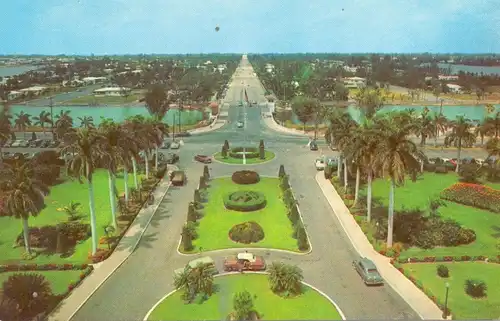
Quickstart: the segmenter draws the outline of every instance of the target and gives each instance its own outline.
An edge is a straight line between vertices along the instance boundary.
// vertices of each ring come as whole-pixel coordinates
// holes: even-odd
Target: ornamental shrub
[[[259,210],[265,207],[267,202],[264,194],[259,192],[253,191],[238,191],[229,194],[224,197],[224,204],[227,209],[236,211],[245,212],[249,212]]]
[[[456,183],[442,191],[440,195],[442,199],[474,207],[489,210],[500,214],[500,191],[483,185],[464,183]]]
[[[449,270],[447,266],[443,264],[441,264],[437,266],[437,275],[443,278],[448,278],[449,276]]]
[[[470,296],[474,298],[482,298],[487,296],[487,284],[483,281],[481,280],[467,279],[464,286],[465,292]]]
[[[260,181],[260,177],[258,173],[254,171],[247,170],[243,170],[241,171],[237,171],[232,174],[232,181],[237,184],[240,184],[245,185],[258,183]]]
[[[249,222],[245,222],[234,226],[230,229],[229,234],[229,238],[234,241],[240,243],[249,244],[258,242],[264,239],[264,232],[261,226],[255,222],[251,221]]]

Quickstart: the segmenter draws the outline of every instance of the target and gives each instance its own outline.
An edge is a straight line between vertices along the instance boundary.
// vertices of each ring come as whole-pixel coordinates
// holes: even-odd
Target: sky
[[[24,0],[9,1],[5,0],[0,11],[0,54],[93,54],[97,55],[126,54],[154,54],[231,52],[240,53],[337,52],[342,53],[363,52],[409,53],[414,52],[449,53],[500,53],[500,11],[499,0],[247,0]],[[220,26],[220,32],[215,31],[216,26]]]

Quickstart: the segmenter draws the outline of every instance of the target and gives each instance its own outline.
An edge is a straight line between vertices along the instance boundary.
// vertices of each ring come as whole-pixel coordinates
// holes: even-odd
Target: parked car
[[[170,179],[172,183],[172,185],[177,186],[183,186],[185,183],[187,179],[186,178],[185,172],[183,171],[177,170],[179,171],[173,171],[170,176]]]
[[[266,269],[266,265],[265,261],[262,256],[257,256],[251,253],[243,252],[244,253],[239,253],[235,256],[226,257],[223,264],[225,272],[226,271],[262,271]]]
[[[55,148],[59,146],[60,144],[60,142],[58,141],[50,141],[49,146],[47,147],[51,148]]]
[[[186,269],[193,269],[199,266],[200,265],[204,265],[209,267],[212,271],[211,271],[214,275],[219,273],[215,266],[215,262],[214,261],[211,257],[206,256],[204,257],[198,258],[189,262],[184,268],[177,269],[174,271],[174,275],[180,275]]]
[[[384,281],[377,269],[375,264],[367,258],[363,257],[358,260],[354,260],[352,264],[355,269],[361,277],[366,285],[383,285]]]
[[[186,131],[181,131],[183,132],[176,133],[175,136],[180,137],[190,137],[191,135],[191,133]]]
[[[195,160],[202,163],[209,164],[207,163],[212,163],[212,158],[211,156],[203,155],[196,155],[194,156],[194,160]]]
[[[23,142],[22,140],[15,140],[11,145],[10,147],[17,148],[15,147],[20,147]]]
[[[2,146],[5,147],[10,147],[13,142],[11,139],[9,139],[5,141]]]
[[[40,146],[41,148],[45,148],[49,147],[49,146],[51,142],[50,140],[43,140],[43,141]]]
[[[318,171],[323,170],[324,170],[326,166],[325,161],[323,158],[317,158],[315,162],[315,166]]]
[[[175,141],[171,143],[170,146],[171,149],[178,149],[180,148],[180,144],[177,142]]]
[[[169,149],[171,145],[170,141],[164,141],[160,147],[160,149]]]
[[[312,141],[309,145],[311,151],[316,151],[318,150],[318,146],[316,142],[314,141]]]
[[[243,128],[244,127],[244,123],[240,121],[238,121],[236,125],[237,125],[237,128]]]
[[[179,161],[179,156],[177,154],[173,153],[169,153],[165,155],[164,160],[167,164],[174,164]]]

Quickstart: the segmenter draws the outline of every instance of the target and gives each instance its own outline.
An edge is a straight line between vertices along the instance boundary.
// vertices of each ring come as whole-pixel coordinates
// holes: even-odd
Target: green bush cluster
[[[264,194],[256,191],[236,191],[225,196],[223,201],[226,208],[230,210],[238,211],[243,212],[248,212],[260,210],[266,206],[267,202]]]
[[[250,147],[235,147],[237,148],[232,148],[229,152],[229,156],[233,158],[241,159],[244,157],[247,159],[255,158],[259,158],[260,154],[258,148]],[[246,153],[243,155],[242,151]]]
[[[258,173],[254,171],[247,170],[243,170],[241,171],[237,171],[232,174],[232,181],[237,184],[244,185],[255,184],[259,182],[260,181],[260,177]]]
[[[484,281],[480,280],[469,279],[465,281],[464,287],[465,293],[474,298],[483,298],[487,296],[487,285]]]
[[[229,238],[235,242],[241,243],[245,244],[256,243],[264,239],[265,235],[262,227],[257,223],[253,221],[241,223],[232,227],[229,232]]]
[[[442,278],[448,278],[449,276],[449,270],[447,266],[443,264],[441,264],[437,266],[437,275]]]
[[[200,177],[200,181],[199,188],[194,191],[193,201],[189,203],[188,207],[186,223],[184,225],[182,229],[181,236],[181,246],[183,251],[190,251],[194,249],[193,242],[198,236],[197,231],[198,220],[202,218],[203,216],[202,210],[203,208],[202,202],[204,201],[204,195],[208,186],[208,182],[209,178],[207,177],[208,167]]]
[[[282,164],[279,171],[280,181],[280,187],[282,191],[283,195],[283,200],[287,208],[287,215],[292,224],[294,231],[292,236],[297,239],[298,248],[302,251],[306,251],[309,250],[310,246],[305,228],[302,222],[299,211],[298,204],[294,196],[289,182],[289,178],[285,171],[284,167]]]

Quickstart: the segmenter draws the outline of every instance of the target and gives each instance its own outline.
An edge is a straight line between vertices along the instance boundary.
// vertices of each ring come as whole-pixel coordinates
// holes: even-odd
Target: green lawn
[[[437,263],[425,263],[403,264],[404,269],[408,271],[428,289],[444,304],[445,300],[445,285],[447,281],[450,285],[449,292],[448,305],[452,313],[455,318],[464,320],[468,319],[472,320],[477,319],[497,319],[500,315],[500,276],[500,265],[497,264],[476,262],[456,262],[452,263],[443,263],[449,268],[450,278],[440,278],[436,273]],[[464,290],[465,281],[470,278],[482,280],[486,282],[488,287],[486,299],[474,299],[466,294]]]
[[[404,255],[413,256],[426,256],[467,255],[472,256],[487,255],[498,255],[498,250],[496,247],[500,239],[500,215],[492,212],[462,205],[452,202],[446,202],[446,206],[439,209],[440,215],[444,218],[449,218],[455,220],[464,226],[472,229],[476,232],[477,238],[475,242],[470,244],[456,247],[440,247],[426,250],[418,248],[411,248],[404,252]],[[395,195],[395,210],[408,209],[414,209],[418,208],[427,211],[429,199],[434,197],[438,197],[442,190],[458,181],[457,177],[454,173],[442,174],[426,173],[414,183],[408,180],[404,186],[396,188]],[[382,202],[385,207],[388,207],[389,187],[389,181],[381,178],[373,182],[373,200],[377,199]],[[485,184],[487,185],[494,186],[494,184]]]
[[[244,274],[219,277],[214,280],[219,287],[219,291],[213,295],[206,301],[202,303],[184,304],[181,298],[181,292],[178,291],[164,300],[149,316],[149,320],[224,320],[232,311],[232,301],[234,293],[240,292],[245,290],[256,296],[254,303],[255,310],[260,314],[260,318],[264,320],[338,320],[342,319],[335,306],[319,293],[307,286],[303,294],[297,297],[287,299],[279,296],[270,291],[266,275]]]
[[[218,161],[229,164],[239,164],[239,165],[243,164],[243,159],[235,158],[229,156],[226,158],[222,157],[221,153],[219,152],[218,152],[214,154],[214,158]],[[256,158],[252,158],[246,159],[246,164],[257,164],[269,161],[275,158],[275,154],[273,152],[265,150],[265,159]]]
[[[63,294],[66,292],[70,283],[77,282],[84,271],[76,270],[67,270],[65,271],[41,271],[19,272],[4,272],[0,273],[0,286],[10,276],[17,273],[25,274],[34,273],[44,275],[51,284],[51,288],[54,294],[58,295]]]
[[[217,178],[210,181],[208,191],[208,201],[205,205],[203,218],[199,222],[198,230],[199,238],[193,241],[195,251],[199,251],[200,246],[205,251],[229,248],[257,247],[262,248],[271,248],[298,251],[297,242],[292,236],[293,228],[286,214],[286,209],[285,205],[281,199],[281,191],[278,178],[261,178],[259,183],[250,185],[240,185],[233,183],[230,177],[226,178]],[[223,196],[239,190],[249,190],[258,191],[266,195],[267,202],[267,206],[260,210],[252,212],[242,212],[227,210],[223,203]],[[261,241],[257,243],[247,244],[237,243],[230,240],[228,234],[231,227],[246,221],[254,221],[261,225],[265,234],[265,238]]]
[[[115,105],[130,103],[134,102],[140,99],[138,94],[132,94],[126,98],[122,96],[112,96],[96,97],[91,94],[89,95],[82,96],[75,98],[71,99],[67,101],[64,101],[64,104],[71,105],[80,105],[92,104],[96,102],[99,104],[117,104]]]
[[[40,264],[55,263],[82,263],[86,262],[91,246],[91,240],[90,238],[77,246],[74,254],[70,257],[66,258],[62,258],[57,255],[48,255],[40,254],[34,259],[27,261],[21,259],[25,249],[21,247],[12,248],[16,238],[22,231],[22,225],[21,221],[10,217],[0,217],[0,254],[0,264],[33,263]],[[68,218],[67,214],[59,209],[67,205],[72,201],[81,203],[80,213],[82,213],[82,222],[89,223],[89,205],[87,183],[81,184],[76,180],[69,180],[61,184],[52,187],[49,195],[45,198],[46,208],[36,217],[28,219],[30,227],[37,226],[54,225],[60,222],[66,222]],[[104,231],[103,227],[109,224],[111,215],[111,209],[109,200],[107,170],[100,170],[95,173],[94,178],[94,190],[97,221],[97,229],[99,237],[104,236]],[[116,186],[120,195],[124,190],[123,177],[118,175],[116,181]],[[129,187],[133,187],[133,175],[129,175]]]

